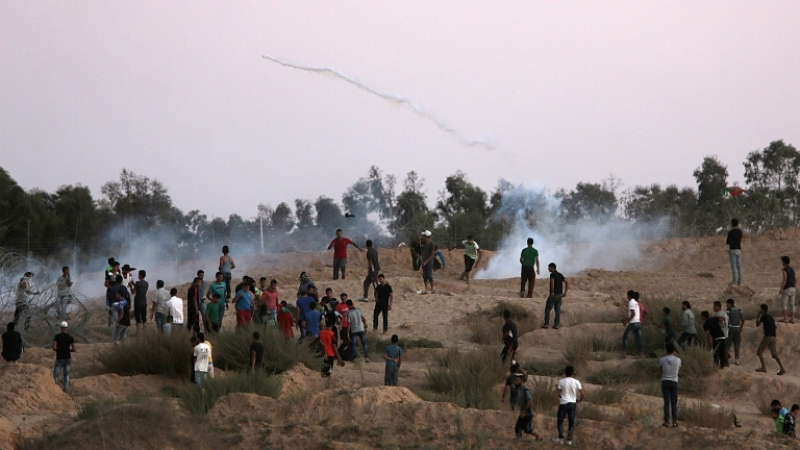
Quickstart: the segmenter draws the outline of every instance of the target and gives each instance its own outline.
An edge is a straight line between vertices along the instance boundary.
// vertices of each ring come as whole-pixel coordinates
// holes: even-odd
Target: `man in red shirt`
[[[324,329],[319,334],[319,340],[324,349],[324,365],[322,370],[324,378],[330,376],[334,363],[334,359],[335,357],[341,367],[345,365],[339,354],[337,344],[337,339],[334,332],[326,321],[323,321]]]
[[[347,313],[349,309],[347,305],[348,296],[345,292],[340,295],[341,302],[336,306],[335,311],[340,314],[341,318],[340,330],[340,336],[343,342],[349,342],[349,323],[347,317]]]
[[[334,249],[333,262],[333,279],[338,280],[340,268],[341,270],[342,279],[344,280],[346,275],[347,253],[347,246],[351,245],[360,251],[363,251],[358,245],[349,239],[342,236],[344,232],[340,229],[336,229],[336,238],[331,241],[328,247],[328,251],[332,248]]]
[[[293,338],[294,336],[293,330],[294,326],[294,321],[293,316],[290,310],[288,309],[286,301],[281,301],[278,314],[277,315],[277,319],[279,327],[285,338]]]

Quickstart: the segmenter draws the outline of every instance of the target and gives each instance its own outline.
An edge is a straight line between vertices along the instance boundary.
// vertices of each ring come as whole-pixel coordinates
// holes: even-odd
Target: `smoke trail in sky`
[[[380,91],[373,88],[352,78],[338,70],[332,67],[325,67],[305,66],[292,63],[279,59],[270,55],[261,55],[266,59],[286,67],[322,74],[328,74],[340,79],[354,86],[380,98],[399,105],[408,105],[415,114],[432,122],[441,130],[450,134],[460,141],[464,145],[472,147],[482,147],[490,150],[496,147],[495,142],[488,138],[481,140],[470,139],[464,136],[452,127],[424,109],[415,103],[410,98]]]

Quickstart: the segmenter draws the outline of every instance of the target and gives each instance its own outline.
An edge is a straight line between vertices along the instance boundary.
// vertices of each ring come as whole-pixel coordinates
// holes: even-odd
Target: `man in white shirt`
[[[670,411],[671,408],[672,427],[678,427],[677,421],[678,381],[678,375],[681,364],[681,359],[674,355],[675,349],[673,343],[666,343],[666,356],[662,357],[659,362],[660,371],[662,375],[661,379],[662,393],[664,401],[663,409],[664,411],[664,418],[663,427],[669,427]]]
[[[202,382],[207,376],[209,369],[209,359],[211,359],[211,349],[205,341],[203,332],[199,332],[197,335],[198,344],[194,348],[193,355],[194,367],[195,381],[198,387],[202,387]]]
[[[164,289],[164,280],[157,280],[157,289],[153,298],[152,307],[150,314],[150,319],[155,321],[157,328],[160,332],[164,331],[166,320],[166,316],[170,313],[167,304],[170,298],[170,294]]]
[[[58,307],[59,319],[62,321],[66,321],[66,316],[68,305],[73,301],[73,295],[71,289],[73,283],[71,279],[70,271],[69,267],[66,266],[62,268],[62,275],[58,277],[56,282],[57,288]]]
[[[573,366],[567,366],[565,370],[565,378],[560,379],[557,384],[557,389],[559,393],[559,407],[557,413],[557,422],[558,436],[553,442],[560,444],[564,444],[563,429],[563,419],[568,416],[569,429],[566,443],[571,446],[573,443],[573,437],[575,422],[576,408],[576,404],[583,400],[584,394],[581,383],[577,379],[573,378],[574,370]]]
[[[172,288],[170,292],[171,297],[167,304],[169,314],[172,318],[172,327],[176,326],[182,328],[184,323],[183,304],[183,300],[177,297],[177,288]]]
[[[622,347],[621,358],[626,358],[627,354],[627,340],[629,332],[633,332],[636,341],[639,357],[644,357],[643,344],[641,328],[641,323],[640,310],[638,301],[639,297],[639,293],[631,290],[629,290],[627,294],[628,302],[628,318],[621,323],[626,326],[622,339]]]

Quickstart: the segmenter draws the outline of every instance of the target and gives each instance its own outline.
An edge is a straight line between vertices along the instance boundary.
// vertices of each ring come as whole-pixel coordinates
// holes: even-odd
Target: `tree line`
[[[622,220],[647,226],[667,221],[669,237],[714,235],[726,227],[730,218],[737,217],[749,233],[800,226],[800,190],[798,186],[800,154],[795,147],[778,140],[761,149],[750,152],[743,163],[745,187],[729,186],[728,169],[716,156],[706,156],[693,173],[697,187],[653,184],[619,192],[620,181],[612,178],[596,183],[581,182],[569,191],[562,189],[544,196],[526,193],[502,178],[492,192],[471,183],[465,173],[459,171],[446,178],[444,188],[431,200],[425,188],[425,181],[415,172],[409,172],[399,187],[397,178],[374,166],[343,193],[340,201],[325,196],[270,205],[254,205],[254,215],[246,218],[234,213],[227,218],[209,217],[197,209],[185,213],[174,205],[166,187],[160,181],[123,169],[118,179],[105,183],[96,199],[88,188],[79,184],[63,186],[51,193],[37,189],[23,190],[5,169],[0,168],[0,247],[23,252],[30,250],[39,257],[67,258],[78,252],[81,258],[120,254],[139,239],[157,237],[165,257],[180,261],[195,258],[226,244],[234,246],[239,253],[321,250],[336,228],[342,228],[351,237],[372,239],[380,246],[394,246],[410,240],[423,229],[433,230],[440,245],[454,244],[470,233],[487,249],[496,248],[519,219],[519,208],[529,208],[524,219],[535,228],[537,203],[555,199],[557,220],[565,224]]]

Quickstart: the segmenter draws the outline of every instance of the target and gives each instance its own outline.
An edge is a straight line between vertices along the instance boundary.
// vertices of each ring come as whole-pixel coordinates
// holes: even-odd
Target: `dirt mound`
[[[70,392],[75,396],[84,396],[92,398],[123,398],[130,394],[135,393],[147,395],[156,395],[162,386],[178,384],[175,380],[159,376],[149,375],[139,375],[124,377],[114,374],[104,374],[104,375],[84,377],[71,381]]]
[[[15,432],[15,428],[6,418],[0,417],[0,448],[5,449],[10,449],[14,448],[18,445],[19,439],[19,433]]]
[[[320,389],[322,385],[322,379],[320,373],[314,371],[299,363],[296,366],[277,376],[281,379],[282,386],[280,398],[284,399],[289,398],[308,392]]]
[[[726,287],[725,294],[729,295],[736,298],[743,299],[752,299],[756,293],[754,289],[748,286],[744,285],[733,285],[733,284]]]
[[[28,364],[18,363],[16,364],[6,364],[0,372],[0,386],[3,386],[0,396],[0,402],[3,406],[1,414],[8,417],[9,413],[15,415],[55,410],[60,411],[74,409],[74,403],[69,395],[65,394],[60,387],[54,383],[52,371],[39,366]]]

